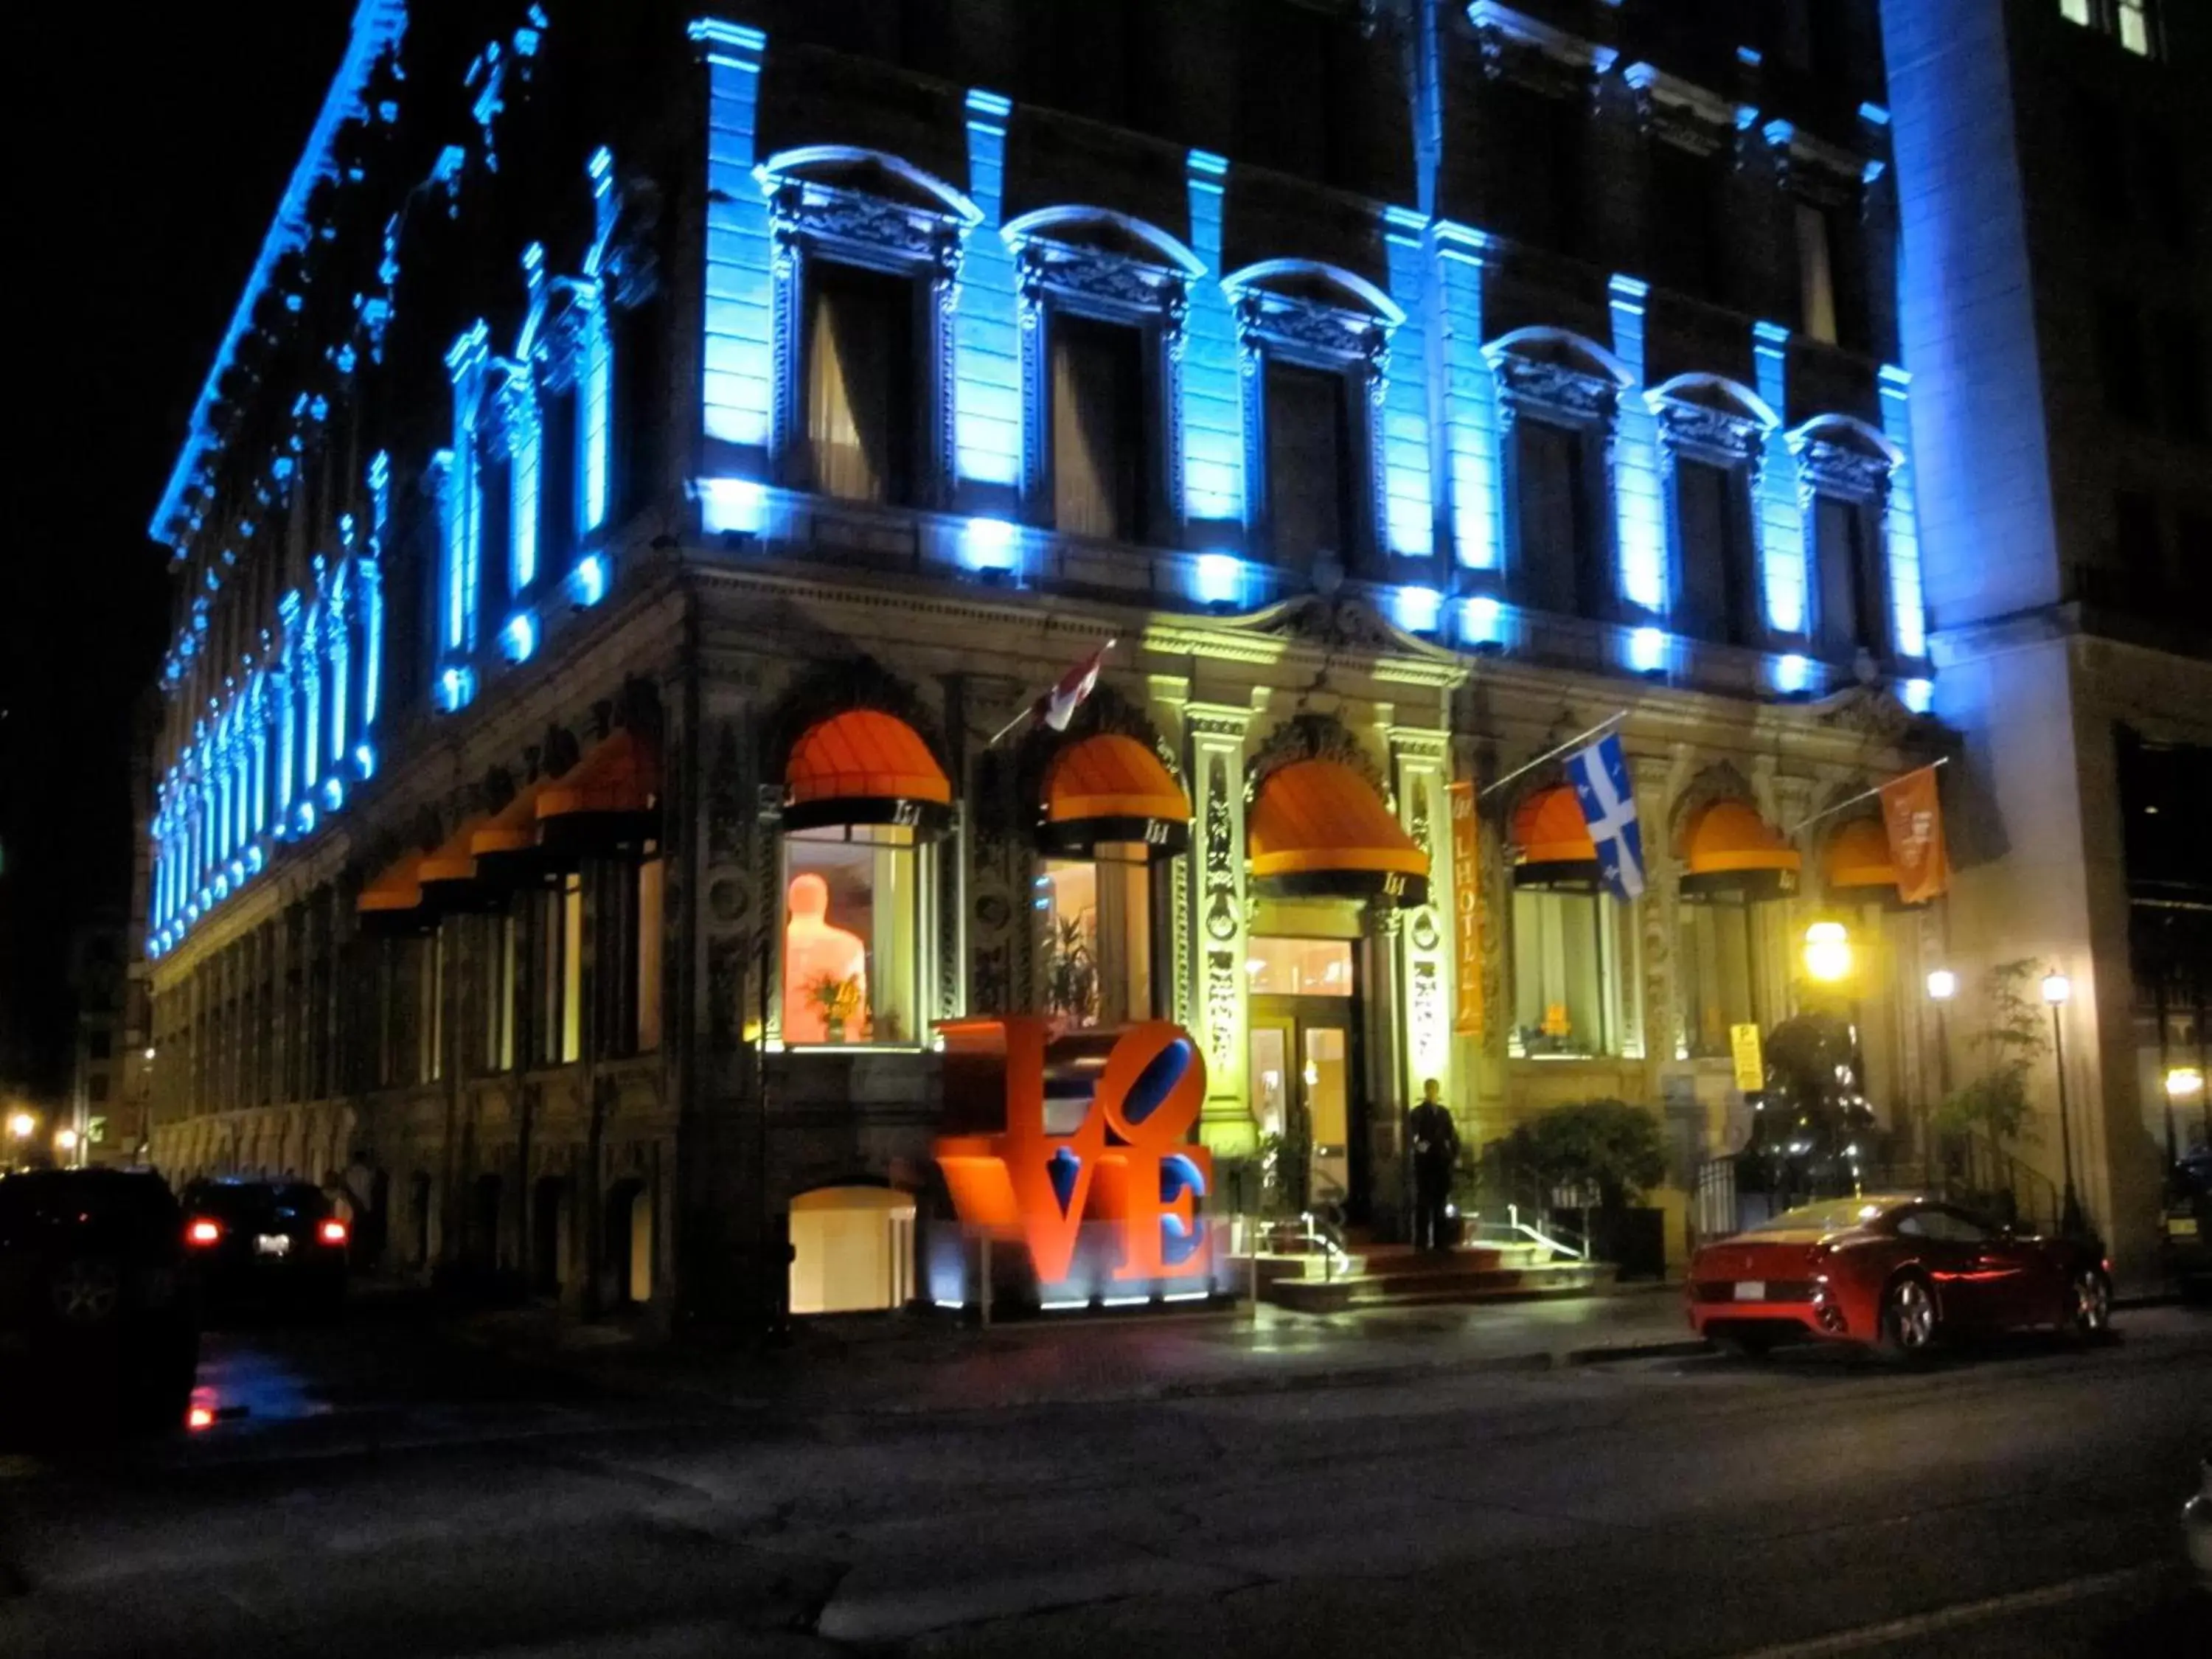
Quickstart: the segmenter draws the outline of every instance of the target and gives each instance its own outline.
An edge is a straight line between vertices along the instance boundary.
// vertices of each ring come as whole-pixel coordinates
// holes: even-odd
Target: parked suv
[[[184,1255],[184,1219],[167,1182],[150,1170],[43,1170],[0,1176],[0,1376],[7,1382],[8,1405],[30,1407],[45,1421],[44,1407],[106,1419],[112,1427],[182,1422],[198,1358],[198,1325],[193,1285]]]
[[[347,1280],[349,1229],[322,1190],[303,1182],[220,1177],[193,1182],[183,1192],[184,1238],[211,1309],[232,1310],[251,1304],[333,1312],[343,1300]]]

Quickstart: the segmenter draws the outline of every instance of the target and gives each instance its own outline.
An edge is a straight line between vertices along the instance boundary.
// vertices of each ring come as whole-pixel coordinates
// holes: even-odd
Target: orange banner
[[[1899,896],[1905,903],[1920,903],[1945,893],[1948,888],[1949,869],[1935,768],[1928,766],[1893,780],[1881,787],[1880,797],[1892,861],[1897,874]]]
[[[1482,970],[1480,930],[1480,877],[1479,828],[1474,782],[1462,781],[1448,786],[1451,835],[1456,975],[1455,1034],[1480,1037],[1483,1028]]]

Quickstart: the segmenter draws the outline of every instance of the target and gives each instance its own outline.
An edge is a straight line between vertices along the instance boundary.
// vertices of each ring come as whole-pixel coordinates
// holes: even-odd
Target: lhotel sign
[[[951,1022],[945,1027],[948,1057],[1003,1055],[1003,1128],[995,1133],[947,1135],[937,1141],[936,1154],[957,1212],[963,1224],[1026,1245],[1041,1289],[1069,1280],[1084,1229],[1104,1224],[1117,1236],[1113,1281],[1134,1289],[1185,1280],[1205,1284],[1210,1266],[1208,1240],[1197,1206],[1212,1186],[1211,1154],[1191,1141],[1205,1096],[1206,1068],[1198,1046],[1179,1025],[1152,1021],[1124,1028],[1107,1055],[1079,1121],[1063,1133],[1048,1133],[1047,1050],[1057,1023],[1036,1015]],[[948,1066],[948,1109],[956,1103]]]
[[[1479,830],[1474,784],[1470,781],[1450,783],[1448,788],[1453,875],[1456,1000],[1454,1031],[1460,1036],[1480,1036],[1483,1022],[1480,924],[1480,876]]]

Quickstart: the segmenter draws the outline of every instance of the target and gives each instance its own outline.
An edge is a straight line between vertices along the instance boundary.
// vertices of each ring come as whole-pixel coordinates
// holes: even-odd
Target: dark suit
[[[1449,1248],[1446,1213],[1459,1146],[1457,1128],[1448,1109],[1439,1103],[1425,1101],[1414,1108],[1408,1118],[1408,1141],[1414,1176],[1413,1243],[1419,1249],[1437,1249]]]

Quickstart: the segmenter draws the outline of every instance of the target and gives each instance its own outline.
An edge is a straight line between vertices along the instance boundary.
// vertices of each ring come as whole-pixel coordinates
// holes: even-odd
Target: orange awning
[[[1263,782],[1248,815],[1247,838],[1251,877],[1287,892],[1388,892],[1417,903],[1425,900],[1429,858],[1395,821],[1374,788],[1352,768],[1334,761],[1310,759],[1285,764]]]
[[[1085,738],[1063,748],[1050,763],[1044,787],[1046,818],[1054,824],[1092,820],[1147,820],[1188,825],[1193,812],[1187,795],[1154,752],[1133,738],[1118,734],[1103,734]]]
[[[658,756],[629,728],[618,728],[604,739],[562,777],[548,781],[537,796],[536,817],[541,823],[583,815],[647,815],[656,811],[662,782]]]
[[[477,873],[477,861],[472,845],[475,836],[490,823],[489,815],[477,814],[466,818],[449,838],[422,861],[418,878],[423,884],[465,882],[473,880]]]
[[[1526,797],[1516,811],[1511,823],[1510,842],[1516,850],[1516,862],[1531,865],[1597,864],[1598,855],[1576,793],[1571,786],[1557,785]]]
[[[519,790],[507,805],[485,820],[471,832],[468,844],[470,854],[476,859],[532,853],[537,849],[537,801],[546,783],[542,779]]]
[[[1898,878],[1882,823],[1868,817],[1846,823],[1829,838],[1823,857],[1823,875],[1830,890],[1882,888],[1895,890]]]
[[[1705,806],[1692,823],[1686,838],[1682,890],[1687,895],[1734,892],[1767,896],[1796,891],[1802,865],[1801,856],[1746,803],[1723,799]]]
[[[786,768],[786,822],[788,826],[896,822],[908,818],[916,807],[945,809],[951,802],[951,788],[945,773],[919,734],[894,715],[856,708],[809,726],[794,744]]]
[[[356,900],[356,913],[365,917],[394,918],[420,910],[423,899],[421,872],[426,859],[420,851],[408,853],[380,872],[362,890]]]

